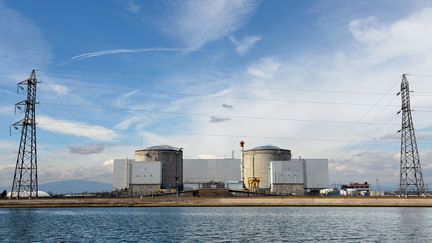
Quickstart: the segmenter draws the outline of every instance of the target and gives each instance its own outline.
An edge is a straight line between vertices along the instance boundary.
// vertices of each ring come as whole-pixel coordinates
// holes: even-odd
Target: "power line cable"
[[[244,89],[276,90],[280,91],[297,92],[327,93],[339,93],[352,94],[375,95],[380,95],[387,94],[384,92],[369,91],[337,90],[321,90],[306,89],[292,88],[278,87],[256,86],[246,86],[248,85],[239,87],[239,88]],[[103,74],[83,72],[67,72],[64,71],[60,74],[73,75],[80,75],[80,79],[82,79],[82,76],[91,77],[97,77],[106,79],[121,80],[141,81],[154,82],[160,84],[160,83],[177,84],[191,84],[191,82],[168,81],[166,80],[148,80],[138,79],[133,77],[117,76],[110,74]],[[78,85],[76,84],[67,84],[70,86],[91,88],[102,89],[113,89],[105,86]],[[125,90],[137,90],[134,88],[128,88],[120,87],[120,89]],[[429,92],[423,91],[420,93],[427,93],[432,94],[432,91]],[[226,85],[226,83],[220,82],[221,85]],[[415,75],[418,76],[426,76],[424,75]],[[213,81],[212,84],[216,84]]]
[[[366,111],[357,122],[352,125],[340,138],[341,139],[345,138],[351,131],[363,121],[377,106],[386,96],[388,94],[392,92],[394,88],[398,83],[400,79],[401,78],[398,78],[391,87],[386,93],[386,94],[380,97],[375,103],[375,104]],[[393,100],[383,107],[386,107],[380,112],[382,113],[385,109],[389,107],[392,102],[393,102],[394,98],[393,99]],[[329,145],[325,150],[320,153],[322,153],[334,146],[334,144]],[[367,127],[371,124],[367,123]],[[370,121],[373,122],[373,121],[374,120]]]
[[[356,142],[375,143],[378,141],[374,140],[350,140],[346,139],[344,140],[336,139],[314,138],[309,138],[287,137],[278,137],[266,136],[244,135],[240,135],[218,134],[200,133],[186,132],[170,131],[166,130],[168,131],[164,131],[164,133],[171,134],[179,134],[195,136],[221,137],[225,137],[236,138],[240,139],[243,138],[247,138],[268,139],[291,140],[301,140],[310,141],[327,142],[331,141],[336,142]],[[50,124],[44,126],[50,126],[73,127],[80,127],[82,126],[65,125],[67,126],[61,125],[57,125]],[[114,130],[124,131],[137,132],[136,130],[132,129],[116,129]],[[382,141],[385,143],[400,143],[397,141]]]
[[[85,129],[90,133],[88,134],[92,135],[93,139],[100,143],[101,145],[106,146],[106,145],[103,141],[99,140],[97,136],[94,135],[90,129],[86,128]],[[48,89],[51,94],[60,102],[60,104],[64,105],[63,101],[59,98],[57,94],[48,86]],[[74,119],[79,120],[75,115],[68,107],[69,106],[64,106],[66,111],[71,114]]]
[[[225,99],[230,99],[251,100],[255,100],[275,102],[299,103],[310,104],[317,104],[334,105],[357,106],[384,106],[384,105],[365,103],[358,103],[342,102],[322,101],[300,100],[295,100],[272,98],[262,98],[242,96],[229,96],[225,95],[203,94],[183,93],[179,92],[157,91],[151,91],[147,90],[140,90],[140,93],[145,93],[153,95],[167,95],[171,96],[173,95],[177,96],[196,97],[214,98]],[[417,107],[419,108],[428,109],[432,109],[432,107],[425,106],[423,107]],[[393,107],[397,107],[396,105]]]
[[[82,144],[82,143],[81,139],[68,129],[67,126],[65,126],[58,121],[56,120],[54,121],[61,127],[70,135],[80,144]],[[55,135],[60,141],[70,148],[75,146],[73,146],[66,142],[62,139],[59,136]],[[49,112],[45,109],[42,107],[41,107],[44,112],[49,116],[51,116]],[[102,162],[106,160],[108,159],[104,157],[100,157],[100,154],[96,155],[102,159],[101,163]],[[94,163],[98,164],[99,162],[90,158]],[[43,129],[47,131],[49,130]],[[102,145],[105,146],[106,148],[106,145]]]

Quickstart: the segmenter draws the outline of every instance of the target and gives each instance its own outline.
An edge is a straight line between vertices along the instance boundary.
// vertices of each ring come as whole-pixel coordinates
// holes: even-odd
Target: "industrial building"
[[[270,192],[278,194],[289,194],[302,195],[311,191],[318,190],[329,187],[328,160],[326,159],[293,159],[295,160],[283,161],[270,161]]]
[[[153,162],[157,161],[161,161],[162,173],[162,188],[169,189],[175,189],[179,188],[182,189],[183,185],[183,153],[182,148],[177,148],[167,145],[158,145],[135,151],[135,161]]]
[[[245,183],[246,188],[253,190],[257,188],[269,188],[270,186],[269,175],[270,161],[286,161],[291,160],[291,151],[286,149],[282,149],[275,146],[268,145],[264,146],[261,146],[251,149],[243,151],[243,173],[242,178]]]
[[[299,159],[291,160],[291,150],[285,149],[270,145],[266,145],[243,151],[243,162],[242,166],[243,170],[242,178],[245,183],[246,188],[253,191],[268,192],[278,194],[290,194],[303,195],[304,192],[308,192],[312,190],[317,190],[329,187],[328,164],[328,159]]]
[[[328,159],[300,159],[303,161],[304,169],[304,187],[306,191],[321,189],[330,187],[329,182]]]
[[[162,182],[162,167],[160,161],[152,161],[150,162],[138,161],[127,159],[115,159],[114,162],[113,185],[113,191],[127,191],[131,195],[141,195],[150,194],[157,191],[161,188]]]
[[[184,167],[184,190],[193,190],[203,188],[222,188],[241,189],[242,185],[240,175],[240,168],[241,160],[233,158],[223,158],[219,159],[184,159],[183,163]]]
[[[241,190],[286,195],[302,195],[311,191],[318,191],[329,187],[328,164],[328,159],[297,159],[291,160],[291,150],[269,145],[261,146],[248,150],[242,151],[242,160],[233,158],[209,159],[183,159],[183,150],[166,145],[159,145],[135,151],[135,159],[114,159],[113,191],[127,191],[129,195],[148,195],[163,189],[172,189],[189,191],[200,189],[229,189],[237,191]]]
[[[341,185],[340,195],[345,196],[370,196],[371,193],[370,186],[367,181],[363,183],[353,183],[345,184]]]
[[[270,192],[278,194],[288,194],[303,195],[304,191],[304,165],[302,160],[291,160],[287,161],[270,161]]]
[[[180,149],[166,145],[160,145],[138,150],[135,151],[135,159],[114,159],[113,178],[113,191],[126,191],[131,195],[139,195],[150,194],[159,190],[160,189],[168,189],[183,190],[183,154],[182,149]]]

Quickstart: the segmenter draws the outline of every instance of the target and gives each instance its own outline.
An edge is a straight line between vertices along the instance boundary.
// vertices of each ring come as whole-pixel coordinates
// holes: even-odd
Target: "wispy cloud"
[[[185,52],[189,50],[182,48],[141,48],[139,49],[118,49],[106,50],[94,52],[85,53],[74,56],[70,59],[75,60],[81,60],[105,55],[109,55],[127,53],[132,53],[153,52]]]
[[[14,111],[12,107],[14,106],[0,106],[0,115],[13,115]]]
[[[225,122],[231,120],[231,118],[219,117],[215,116],[211,116],[209,122],[212,123],[218,123]]]
[[[5,1],[0,1],[0,14],[1,18],[0,25],[0,51],[1,55],[0,62],[0,71],[2,75],[7,74],[7,75],[16,76],[28,75],[31,70],[35,68],[43,68],[50,63],[51,55],[50,45],[47,43],[38,27],[30,20],[21,15],[20,13],[6,6]],[[5,81],[1,78],[0,83]]]
[[[42,129],[47,130],[51,132],[77,136],[89,138],[95,140],[112,140],[116,138],[117,134],[113,130],[100,126],[94,125],[90,125],[80,122],[66,120],[62,120],[49,117],[45,116],[38,116],[37,120],[38,124]]]
[[[169,34],[173,35],[185,43],[188,49],[193,50],[199,49],[203,46],[208,43],[230,35],[235,31],[241,28],[250,18],[254,13],[258,6],[259,1],[253,0],[220,0],[216,1],[210,0],[185,0],[175,4],[167,14],[163,29]]]
[[[101,153],[105,150],[105,146],[102,144],[92,144],[94,145],[82,146],[69,146],[69,152],[72,153],[87,155],[90,154],[96,154]]]
[[[137,1],[133,0],[125,0],[127,1],[122,1],[124,8],[129,12],[135,14],[139,14],[141,10],[142,7],[141,6]]]
[[[232,43],[236,45],[235,51],[240,55],[242,55],[246,54],[249,50],[253,48],[257,42],[259,42],[262,38],[259,36],[247,36],[239,40],[233,36],[230,36],[230,39]]]
[[[432,35],[430,31],[430,27],[432,24],[432,8],[424,8],[423,10],[398,21],[388,24],[380,22],[377,18],[372,16],[365,18],[352,20],[349,25],[349,30],[356,41],[365,45],[366,47],[367,62],[380,62],[402,56],[407,56],[415,54],[421,54],[426,51],[430,52],[432,49]]]
[[[61,96],[68,94],[69,90],[65,85],[57,84],[48,84],[50,89],[58,95],[62,95]]]
[[[275,74],[278,70],[281,65],[282,64],[275,59],[270,57],[265,57],[267,58],[263,58],[258,62],[252,65],[248,68],[248,73],[254,77],[260,79],[272,79]]]
[[[229,109],[233,109],[233,106],[231,105],[226,104],[222,104],[222,107],[225,108]]]

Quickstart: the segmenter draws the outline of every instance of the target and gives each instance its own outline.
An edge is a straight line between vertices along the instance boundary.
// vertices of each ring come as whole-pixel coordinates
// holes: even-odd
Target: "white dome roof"
[[[50,197],[50,195],[46,192],[42,191],[38,191],[38,197]],[[24,197],[29,197],[30,193],[25,191],[26,192],[20,192],[20,197],[26,198]],[[11,197],[11,192],[8,192],[7,195],[7,197]],[[13,197],[16,197],[17,195],[16,191],[13,195]]]

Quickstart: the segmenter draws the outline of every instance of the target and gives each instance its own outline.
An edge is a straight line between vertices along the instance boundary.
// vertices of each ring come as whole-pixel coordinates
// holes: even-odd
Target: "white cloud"
[[[118,136],[115,132],[107,128],[100,126],[90,125],[80,122],[66,120],[62,120],[49,117],[45,116],[38,116],[37,118],[38,126],[43,129],[52,132],[89,138],[95,140],[113,140]]]
[[[59,84],[48,84],[51,90],[57,94],[58,95],[62,96],[67,94],[69,90],[66,86]]]
[[[153,52],[183,52],[188,51],[188,50],[180,48],[142,48],[138,49],[120,49],[106,50],[94,52],[85,53],[74,56],[70,59],[75,60],[81,60],[100,56],[117,54],[126,53],[132,53]]]
[[[420,54],[425,51],[430,52],[432,51],[432,32],[429,30],[432,25],[432,8],[426,8],[421,11],[413,14],[403,19],[390,23],[380,23],[377,18],[373,17],[352,20],[349,25],[349,29],[356,41],[357,41],[365,45],[367,49],[366,56],[367,61],[380,62],[399,57],[407,57]]]
[[[105,160],[103,164],[104,166],[111,167],[112,168],[114,161],[114,159],[107,159],[109,160]]]
[[[230,39],[232,43],[236,45],[235,51],[240,55],[244,55],[245,54],[254,47],[256,43],[260,41],[262,38],[259,36],[247,36],[239,40],[234,37],[235,36],[230,36]]]
[[[264,80],[273,78],[275,74],[278,70],[281,64],[281,63],[270,57],[267,57],[262,59],[258,62],[251,65],[248,69],[248,73],[254,77],[260,79],[264,79]]]
[[[207,0],[185,0],[175,4],[166,16],[167,20],[164,24],[163,28],[167,33],[175,36],[187,45],[185,46],[191,50],[196,50],[210,42],[220,39],[229,35],[243,26],[254,13],[258,5],[258,1],[254,0],[221,0],[217,1]]]

